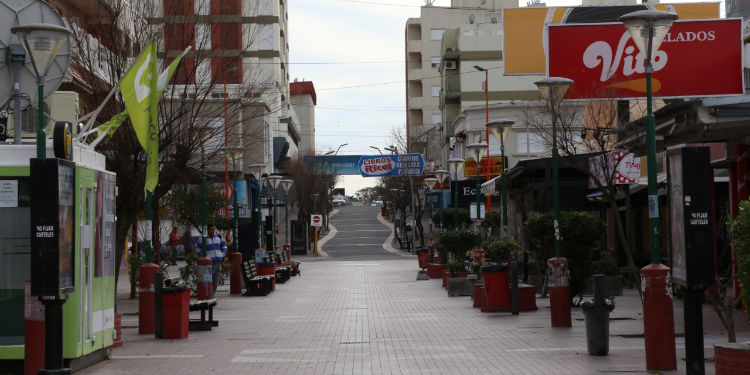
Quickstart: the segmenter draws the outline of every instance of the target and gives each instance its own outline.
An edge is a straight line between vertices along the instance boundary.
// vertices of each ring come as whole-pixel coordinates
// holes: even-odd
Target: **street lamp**
[[[271,250],[274,251],[276,246],[276,223],[277,219],[276,200],[277,187],[281,184],[282,176],[278,175],[272,175],[267,178],[270,184],[273,189],[272,200],[273,211],[272,228],[272,232],[273,236]]]
[[[256,200],[255,204],[257,212],[257,228],[258,244],[258,248],[262,248],[262,223],[261,200],[262,183],[261,181],[262,177],[262,173],[266,166],[261,163],[253,164],[248,167],[250,174],[257,178],[258,187],[258,191],[256,196]]]
[[[223,87],[224,121],[224,136],[225,158],[225,196],[227,197],[227,201],[225,207],[225,217],[229,217],[229,184],[228,161],[228,125],[227,102],[227,74],[231,73],[237,70],[237,67],[234,67],[223,72]],[[233,239],[236,241],[236,238]]]
[[[72,31],[67,28],[51,24],[37,23],[32,24],[22,25],[11,28],[11,32],[13,32],[22,43],[25,51],[29,56],[37,78],[38,88],[38,111],[39,117],[37,135],[37,158],[42,159],[46,157],[46,137],[44,129],[45,120],[44,111],[44,86],[47,74],[55,58],[62,47],[68,39]],[[20,130],[20,123],[16,127]]]
[[[441,192],[440,199],[441,204],[440,211],[440,227],[442,233],[444,231],[443,212],[445,206],[444,202],[443,185],[445,181],[445,178],[449,176],[449,172],[446,170],[437,170],[434,172],[437,177],[440,183],[440,194]]]
[[[485,112],[486,118],[485,123],[489,123],[489,115],[488,88],[489,84],[488,77],[488,72],[489,70],[477,65],[472,66],[477,70],[485,73],[485,81],[484,85],[485,97]],[[489,137],[489,129],[485,129],[485,139],[488,145],[486,154],[487,160],[487,166],[486,181],[490,181],[491,175],[490,160]],[[487,195],[486,201],[487,207],[487,212],[491,211],[491,195]],[[477,169],[477,175],[479,178],[479,173],[480,169],[478,164]]]
[[[479,228],[481,219],[480,208],[480,199],[481,195],[480,186],[481,182],[480,181],[481,177],[479,173],[479,168],[482,155],[487,148],[487,144],[482,142],[477,142],[466,146],[468,150],[473,157],[476,163],[477,178],[476,181],[476,203],[477,207],[476,212],[476,228],[477,233],[481,232]]]
[[[369,146],[369,147],[378,151],[381,156],[382,154],[382,152],[379,147],[373,146]]]
[[[502,119],[486,123],[486,129],[496,138],[500,145],[502,165],[501,176],[501,190],[502,212],[502,235],[507,238],[509,235],[508,226],[507,203],[507,187],[506,172],[507,168],[504,150],[504,139],[514,122],[511,120]]]
[[[286,240],[285,244],[290,244],[289,235],[288,207],[289,201],[289,191],[295,181],[289,179],[285,179],[281,181],[281,185],[285,193],[285,232]]]
[[[427,185],[430,191],[432,192],[434,184],[439,180],[436,178],[425,178],[424,181]],[[433,226],[432,223],[432,212],[434,204],[434,202],[430,202],[429,216],[430,220],[429,219],[430,227],[430,233],[432,233]]]
[[[553,224],[555,257],[548,260],[548,272],[552,269],[554,286],[549,288],[550,296],[551,323],[553,327],[571,327],[569,287],[567,279],[567,259],[563,257],[561,252],[559,195],[559,170],[558,161],[559,157],[557,148],[556,131],[559,106],[568,88],[574,82],[570,79],[559,77],[548,77],[535,83],[546,102],[552,117],[552,151],[553,173]]]
[[[463,166],[465,162],[465,159],[459,158],[450,158],[448,161],[449,166],[453,171],[455,184],[452,188],[453,190],[454,218],[454,230],[457,230],[459,225],[458,218],[458,172],[461,166]]]
[[[651,264],[641,269],[641,278],[646,286],[643,291],[644,332],[647,364],[647,370],[672,370],[677,368],[674,334],[673,302],[670,294],[662,292],[669,289],[668,276],[669,268],[661,264],[659,221],[659,209],[657,187],[655,137],[655,121],[652,108],[652,59],[678,15],[673,13],[654,10],[644,10],[625,14],[619,18],[626,28],[641,54],[645,55],[644,68],[646,75],[647,105],[646,128],[649,218],[651,255]]]

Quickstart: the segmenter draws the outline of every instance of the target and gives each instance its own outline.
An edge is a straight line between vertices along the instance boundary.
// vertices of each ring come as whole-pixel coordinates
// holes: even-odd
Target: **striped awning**
[[[496,189],[496,181],[500,182],[500,180],[501,176],[498,176],[486,182],[481,184],[480,190],[482,194],[487,195],[493,195]]]

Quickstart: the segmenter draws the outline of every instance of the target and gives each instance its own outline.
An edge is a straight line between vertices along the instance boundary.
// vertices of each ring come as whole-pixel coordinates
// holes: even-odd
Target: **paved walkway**
[[[338,252],[347,251],[343,244],[340,249],[330,248],[329,258],[302,259],[302,276],[293,278],[266,297],[229,296],[228,286],[219,287],[215,317],[221,324],[210,332],[192,332],[184,340],[164,340],[137,333],[137,301],[127,300],[127,278],[122,276],[118,293],[118,311],[123,314],[124,346],[112,350],[112,358],[84,370],[82,374],[448,374],[568,374],[645,373],[645,358],[639,297],[632,289],[616,299],[617,307],[611,316],[610,355],[603,357],[589,356],[586,351],[585,322],[579,309],[573,308],[573,328],[550,328],[548,299],[536,299],[540,310],[515,316],[505,313],[479,313],[468,297],[448,297],[439,280],[416,281],[417,261],[415,256],[395,256],[373,245],[367,249],[383,254],[379,258],[368,253],[359,259],[351,254],[337,261]],[[704,306],[706,357],[713,357],[711,343],[727,341],[713,311]],[[666,373],[684,374],[684,339],[677,337],[678,371]],[[738,313],[738,340],[750,340],[750,330]],[[681,305],[679,301],[674,308],[678,336],[684,332]],[[713,374],[713,363],[707,362],[707,373]],[[341,229],[329,242],[341,234]],[[333,225],[344,226],[336,220]]]

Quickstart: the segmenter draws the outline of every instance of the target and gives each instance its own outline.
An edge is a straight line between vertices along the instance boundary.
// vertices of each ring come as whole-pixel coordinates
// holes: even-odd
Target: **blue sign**
[[[362,156],[359,161],[359,171],[363,177],[379,177],[402,176],[420,176],[424,168],[424,160],[421,154],[414,153],[412,154],[384,155],[376,156]]]
[[[342,175],[360,175],[358,165],[361,155],[343,155],[339,156],[327,155],[321,156],[307,156],[303,158],[305,165],[314,173],[320,173]]]

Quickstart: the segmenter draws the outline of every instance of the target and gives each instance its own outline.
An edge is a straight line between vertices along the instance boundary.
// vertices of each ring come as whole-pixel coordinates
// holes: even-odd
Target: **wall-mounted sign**
[[[424,169],[424,160],[421,154],[415,153],[411,154],[386,155],[372,156],[362,156],[359,161],[359,168],[360,174],[364,177],[380,177],[403,176],[420,176]]]
[[[481,159],[480,163],[480,167],[479,176],[486,176],[487,172],[488,164],[490,169],[490,176],[499,176],[502,172],[502,158],[499,156],[496,156],[488,158],[485,157]],[[464,164],[464,177],[473,177],[477,176],[477,172],[476,163],[473,159],[467,159]]]
[[[611,179],[615,185],[620,184],[633,184],[639,181],[641,173],[641,165],[640,158],[634,157],[634,154],[621,151],[608,152],[605,158],[601,155],[589,158],[589,188],[594,189],[598,188],[596,181],[598,180],[603,187],[608,185],[608,181]]]
[[[683,97],[737,95],[743,95],[741,19],[718,19],[716,20],[682,21],[675,22],[658,50],[653,57],[653,67],[652,92],[655,97],[666,97],[679,98]],[[566,95],[566,99],[619,98],[641,98],[646,96],[646,81],[643,64],[644,57],[639,51],[622,23],[601,24],[550,25],[548,29],[548,75],[564,77],[574,80]],[[698,53],[694,51],[710,51],[710,53]]]

